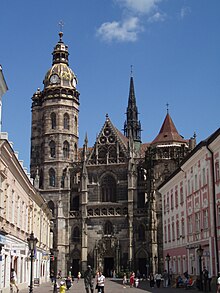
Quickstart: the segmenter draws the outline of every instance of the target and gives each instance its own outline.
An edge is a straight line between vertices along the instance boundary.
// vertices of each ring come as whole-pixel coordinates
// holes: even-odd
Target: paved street
[[[187,292],[183,289],[169,288],[152,288],[154,289],[149,288],[149,283],[145,281],[142,281],[139,288],[131,288],[128,286],[124,289],[122,285],[122,280],[116,280],[106,279],[105,286],[105,293],[119,293],[124,292],[135,293],[148,292],[146,293],[152,292],[159,293],[163,292],[170,293],[180,293]],[[76,280],[73,285],[69,291],[66,292],[75,293],[85,293],[84,285],[84,281],[82,278],[77,284]],[[33,293],[44,293],[53,292],[53,288],[51,284],[47,283],[48,284],[43,284],[38,287],[34,287]],[[20,290],[20,293],[28,293],[28,289],[24,289],[26,290]],[[187,290],[188,293],[192,292],[196,292],[199,290]]]

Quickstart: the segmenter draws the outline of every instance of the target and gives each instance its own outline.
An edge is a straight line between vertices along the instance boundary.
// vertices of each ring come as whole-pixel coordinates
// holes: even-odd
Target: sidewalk
[[[152,288],[154,289],[149,288],[149,283],[145,281],[140,282],[140,284],[139,288],[131,288],[128,286],[125,288],[123,288],[122,281],[122,279],[116,279],[114,280],[110,279],[106,279],[105,284],[105,293],[123,293],[140,293],[144,292],[148,293],[152,292],[157,293],[163,293],[161,292],[168,293],[182,293],[187,291],[184,289],[178,288]],[[45,283],[33,288],[33,293],[44,293],[53,292],[53,286],[49,283]],[[68,292],[71,293],[86,293],[84,286],[84,281],[85,280],[81,279],[78,284],[75,280],[73,284],[73,285]],[[27,293],[29,292],[29,288],[19,291],[19,293]],[[194,292],[194,293],[199,291],[197,290],[187,290],[188,293]],[[94,290],[94,293],[98,291]],[[56,291],[59,292],[59,289]],[[59,285],[59,280],[58,283]]]

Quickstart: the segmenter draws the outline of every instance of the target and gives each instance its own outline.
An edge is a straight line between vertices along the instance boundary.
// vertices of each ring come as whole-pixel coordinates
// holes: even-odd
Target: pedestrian
[[[139,284],[139,279],[137,277],[135,280],[135,287],[138,288]]]
[[[59,292],[61,293],[65,293],[66,291],[66,289],[65,282],[63,281],[60,282]]]
[[[130,287],[134,287],[134,282],[135,274],[133,271],[130,276]]]
[[[54,270],[51,270],[50,273],[50,279],[52,284],[53,284],[55,279]]]
[[[66,287],[68,291],[71,287],[72,285],[72,280],[71,276],[68,276],[65,281],[66,283]]]
[[[91,293],[93,293],[94,289],[93,288],[93,279],[92,270],[90,264],[89,266],[88,264],[87,269],[84,274],[84,282],[86,293],[89,293],[91,290]]]
[[[160,273],[156,273],[158,274],[155,274],[155,279],[157,287],[158,288],[160,288],[161,283],[161,279],[162,277]]]
[[[154,288],[154,286],[155,282],[153,273],[151,272],[149,275],[150,287],[153,288]]]
[[[97,277],[97,281],[98,293],[104,293],[104,286],[105,280],[105,276],[103,275],[101,270],[99,270],[98,273]]]
[[[208,283],[209,273],[207,269],[206,268],[205,266],[203,269],[202,276],[204,287],[205,288],[203,288],[205,292],[206,292],[208,288],[207,289],[208,285],[207,287]]]
[[[15,286],[17,290],[18,293],[19,291],[19,290],[18,286],[16,282],[17,282],[17,276],[15,271],[12,267],[11,271],[10,282],[10,287],[12,290],[13,292],[13,286]]]
[[[79,272],[78,271],[77,279],[77,283],[78,283],[81,277],[81,273]]]
[[[126,288],[127,281],[127,277],[125,272],[123,278],[123,288]]]
[[[58,271],[58,277],[57,275],[58,279],[60,279],[62,278],[61,270]]]
[[[163,279],[163,287],[166,288],[168,287],[168,275],[167,270],[164,270],[162,277]]]

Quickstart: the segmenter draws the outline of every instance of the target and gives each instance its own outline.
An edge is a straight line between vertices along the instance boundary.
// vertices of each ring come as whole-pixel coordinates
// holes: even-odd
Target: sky
[[[9,89],[2,99],[2,132],[8,132],[9,140],[13,142],[14,150],[19,152],[19,158],[29,170],[30,158],[31,114],[31,98],[38,88],[43,89],[43,80],[47,71],[52,65],[52,51],[59,39],[58,34],[60,30],[59,21],[63,22],[63,42],[69,46],[69,65],[78,78],[77,89],[80,93],[79,134],[79,147],[83,145],[84,138],[87,132],[90,147],[94,145],[96,137],[104,124],[107,112],[112,122],[119,130],[123,129],[128,101],[129,87],[132,66],[136,98],[142,129],[142,142],[150,142],[157,136],[167,112],[167,103],[169,112],[178,131],[186,139],[192,137],[195,131],[198,143],[219,128],[220,94],[220,0],[214,0],[52,0],[0,0],[0,62]]]

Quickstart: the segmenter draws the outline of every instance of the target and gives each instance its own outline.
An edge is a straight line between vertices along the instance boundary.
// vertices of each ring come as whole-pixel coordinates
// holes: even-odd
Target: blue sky
[[[85,135],[87,131],[90,147],[94,144],[96,136],[104,123],[106,112],[118,130],[123,128],[128,97],[130,74],[130,68],[132,64],[139,118],[142,124],[142,142],[149,142],[156,138],[166,114],[166,103],[169,103],[169,112],[180,134],[189,139],[196,131],[198,143],[219,128],[220,87],[220,0],[77,0],[40,0],[36,1],[28,0],[0,0],[0,34],[1,38],[0,61],[9,90],[3,97],[2,130],[8,132],[10,141],[14,142],[14,149],[19,152],[19,159],[24,161],[24,165],[29,168],[31,124],[31,97],[38,88],[43,89],[43,79],[52,62],[52,51],[58,40],[59,20],[63,21],[64,42],[69,46],[69,63],[78,78],[78,89],[80,93],[79,146],[82,146]]]

